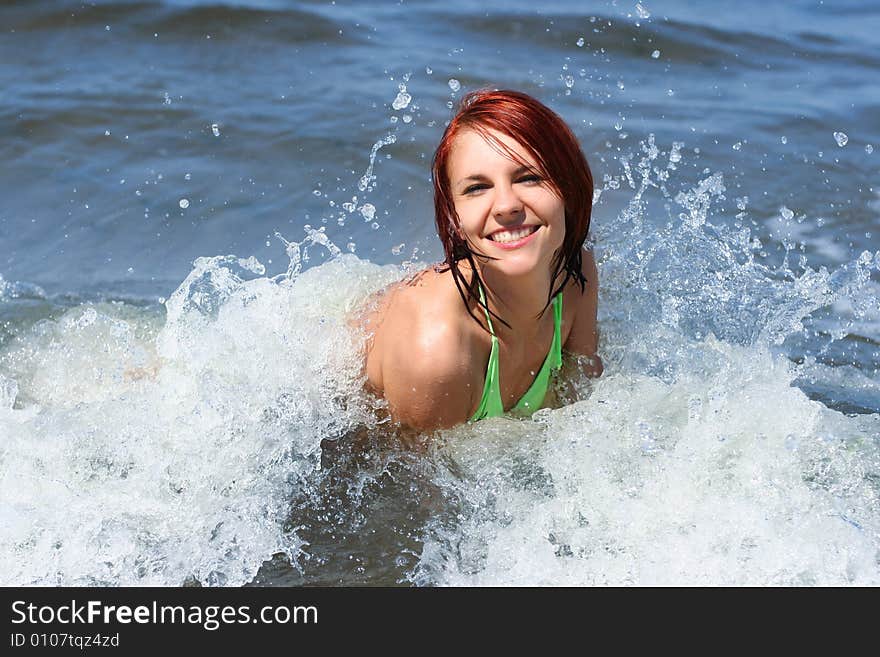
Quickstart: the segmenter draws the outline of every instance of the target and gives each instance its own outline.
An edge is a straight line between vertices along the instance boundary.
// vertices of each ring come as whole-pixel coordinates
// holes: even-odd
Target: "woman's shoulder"
[[[442,422],[438,426],[462,422],[460,415],[469,411],[472,404],[472,389],[477,383],[473,365],[474,353],[478,346],[474,329],[478,328],[465,310],[451,274],[428,268],[391,286],[375,305],[375,310],[367,320],[369,330],[373,331],[372,344],[367,355],[367,376],[372,388],[385,396],[392,408],[393,415],[413,426],[428,426],[430,419],[440,420],[444,417],[451,422]]]
[[[431,363],[419,363],[429,368],[433,366],[452,365],[450,361],[463,360],[468,357],[476,326],[464,308],[461,297],[449,271],[438,271],[430,266],[390,286],[375,300],[363,323],[365,329],[372,334],[372,343],[368,359],[380,359],[386,363],[389,356],[400,356],[406,353],[420,354],[431,353],[434,357]]]
[[[460,324],[460,314],[461,299],[456,289],[450,273],[436,270],[432,267],[428,267],[388,286],[374,294],[365,304],[362,323],[367,331],[381,333],[407,326],[411,327],[416,324],[424,324],[423,329],[435,326],[450,329]]]

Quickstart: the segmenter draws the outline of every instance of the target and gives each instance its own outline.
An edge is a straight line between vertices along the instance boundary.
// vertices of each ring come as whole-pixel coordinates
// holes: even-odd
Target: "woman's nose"
[[[523,205],[521,200],[511,185],[497,185],[493,208],[493,216],[499,220],[507,220],[518,219],[521,215],[523,211]]]

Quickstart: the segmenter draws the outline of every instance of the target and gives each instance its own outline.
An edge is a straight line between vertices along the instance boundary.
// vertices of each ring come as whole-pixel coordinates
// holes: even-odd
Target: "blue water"
[[[721,2],[698,8],[687,2],[505,3],[425,2],[117,2],[6,2],[0,9],[0,194],[0,472],[9,509],[3,532],[6,583],[249,583],[665,583],[876,583],[880,353],[880,80],[880,6],[869,2]],[[598,185],[592,232],[600,262],[605,380],[548,417],[513,425],[491,423],[437,440],[438,452],[416,457],[389,438],[357,384],[356,358],[342,325],[345,312],[415,262],[433,262],[442,255],[433,228],[429,162],[453,106],[465,91],[486,84],[532,92],[566,118],[580,140]],[[758,512],[784,481],[807,488]],[[159,374],[134,381],[125,371],[158,363]],[[695,473],[731,484],[724,497]],[[685,517],[668,516],[671,496]]]

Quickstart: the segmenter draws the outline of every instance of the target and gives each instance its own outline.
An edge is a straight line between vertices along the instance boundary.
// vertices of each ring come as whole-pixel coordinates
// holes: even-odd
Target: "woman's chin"
[[[507,278],[526,278],[534,276],[542,271],[549,271],[549,266],[541,264],[536,258],[527,256],[526,254],[506,254],[501,258],[491,262],[489,265],[494,272]]]

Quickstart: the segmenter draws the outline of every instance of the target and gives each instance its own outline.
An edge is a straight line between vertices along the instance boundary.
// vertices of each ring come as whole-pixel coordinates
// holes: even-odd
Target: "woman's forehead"
[[[452,142],[448,164],[450,174],[460,173],[464,175],[469,175],[470,171],[462,172],[461,168],[469,168],[480,169],[487,165],[519,167],[524,163],[534,167],[536,163],[534,159],[523,145],[513,138],[495,130],[484,128],[479,131],[471,128],[467,128],[458,133]]]

